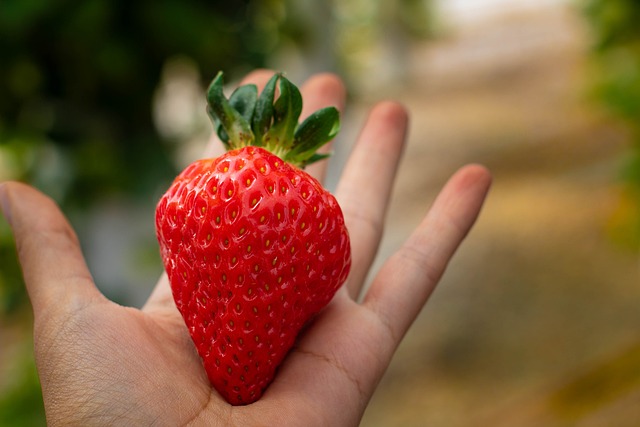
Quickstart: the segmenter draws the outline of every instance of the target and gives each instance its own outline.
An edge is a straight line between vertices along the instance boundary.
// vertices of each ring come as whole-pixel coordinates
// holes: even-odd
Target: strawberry
[[[175,180],[159,201],[156,211],[156,227],[161,253],[176,305],[184,320],[212,385],[230,403],[236,405],[252,403],[261,397],[305,324],[329,302],[347,277],[351,264],[349,239],[342,213],[336,200],[318,181],[302,170],[304,166],[327,156],[316,154],[317,149],[336,135],[339,125],[339,114],[333,107],[318,110],[299,125],[302,102],[299,90],[282,75],[276,73],[259,96],[254,85],[241,86],[227,99],[223,93],[222,73],[218,73],[207,92],[208,112],[228,152],[218,158],[199,160],[188,166]]]

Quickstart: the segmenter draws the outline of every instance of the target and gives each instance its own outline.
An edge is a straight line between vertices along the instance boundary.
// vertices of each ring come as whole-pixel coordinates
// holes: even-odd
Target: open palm
[[[385,213],[405,139],[408,117],[403,107],[393,102],[381,102],[372,109],[348,162],[336,192],[351,236],[352,270],[349,279],[327,307],[306,328],[280,368],[274,380],[260,400],[248,406],[230,406],[212,388],[171,295],[166,275],[162,276],[146,304],[140,310],[115,304],[104,297],[97,289],[88,270],[75,234],[61,212],[51,200],[29,186],[13,182],[0,184],[0,203],[13,230],[24,277],[33,308],[36,363],[41,380],[47,418],[50,425],[179,425],[242,426],[265,425],[346,426],[358,424],[376,386],[387,367],[398,344],[428,298],[452,256],[477,217],[490,184],[490,174],[482,167],[473,165],[462,168],[448,181],[424,219],[407,241],[384,265],[365,292],[362,288],[380,242]],[[329,105],[344,107],[345,91],[341,81],[331,74],[314,75],[302,88],[307,113]],[[272,73],[263,69],[248,75],[244,82],[263,86]],[[312,174],[322,180],[325,164],[308,168]],[[207,155],[216,155],[218,148],[213,145]]]

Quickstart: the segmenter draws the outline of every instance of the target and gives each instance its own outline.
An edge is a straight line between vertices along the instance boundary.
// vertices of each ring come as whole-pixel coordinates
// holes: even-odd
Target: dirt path
[[[640,304],[640,263],[637,256],[615,245],[607,232],[620,201],[616,183],[625,149],[624,132],[607,122],[586,99],[585,34],[576,16],[565,9],[556,7],[538,13],[507,17],[484,28],[479,27],[425,47],[417,47],[412,58],[413,78],[412,91],[402,98],[412,112],[412,134],[388,222],[388,235],[381,250],[383,258],[397,248],[424,214],[439,187],[456,168],[468,162],[482,162],[493,171],[495,183],[480,220],[451,265],[437,291],[400,348],[363,421],[362,426],[466,426],[489,425],[560,425],[568,419],[555,413],[547,403],[548,397],[586,372],[625,352],[636,339]],[[615,405],[627,408],[619,411],[620,423],[640,414],[626,388],[612,398],[595,399],[587,411],[567,414],[570,425],[599,425],[597,419]],[[478,424],[479,417],[490,421]]]

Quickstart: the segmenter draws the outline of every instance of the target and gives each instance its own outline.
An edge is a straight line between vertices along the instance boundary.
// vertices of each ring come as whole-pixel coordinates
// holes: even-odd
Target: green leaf
[[[219,72],[212,82],[207,92],[207,112],[216,127],[218,134],[221,138],[227,149],[233,149],[243,147],[251,144],[253,140],[253,135],[249,123],[238,110],[237,111],[225,97],[223,91],[223,73]]]
[[[317,153],[315,153],[312,155],[302,163],[300,165],[301,168],[303,168],[318,161],[331,157],[332,153],[325,153],[321,154]]]
[[[251,123],[257,101],[257,85],[249,84],[247,85],[241,86],[236,89],[229,98],[230,105],[249,123]]]
[[[266,146],[273,153],[282,157],[288,152],[293,144],[294,137],[294,133],[298,125],[298,120],[302,110],[302,97],[297,87],[284,77],[280,75],[280,82],[279,87],[280,91],[280,95],[273,105],[274,109],[273,124],[265,136]]]
[[[229,104],[244,117],[247,122],[251,122],[256,105],[257,93],[257,87],[254,85],[244,85],[246,86],[241,86],[236,89],[229,98]],[[214,124],[216,133],[222,142],[228,147],[229,137],[222,124],[218,119],[214,117]]]
[[[334,107],[326,107],[315,112],[308,117],[298,128],[295,133],[294,140],[294,147],[293,151],[306,151],[311,148],[318,148],[334,138],[340,130],[340,115],[338,110]]]
[[[324,108],[315,112],[300,124],[298,122],[303,106],[302,96],[298,88],[280,73],[273,75],[259,96],[255,85],[244,85],[235,90],[227,101],[223,93],[222,73],[219,73],[212,82],[207,93],[208,106],[207,111],[215,125],[215,129],[228,150],[251,145],[262,147],[291,164],[301,167],[328,157],[330,154],[316,154],[317,150],[336,136],[340,128],[340,119],[338,110],[333,107]]]
[[[308,164],[310,160],[319,148],[335,137],[339,131],[340,127],[340,115],[338,111],[335,107],[326,107],[315,112],[308,117],[298,128],[295,133],[293,146],[290,152],[286,155],[285,160],[295,164]]]
[[[254,144],[258,146],[263,146],[264,144],[263,137],[271,126],[274,112],[273,105],[275,94],[276,84],[281,75],[278,73],[273,76],[267,83],[257,100],[251,124],[255,139]]]

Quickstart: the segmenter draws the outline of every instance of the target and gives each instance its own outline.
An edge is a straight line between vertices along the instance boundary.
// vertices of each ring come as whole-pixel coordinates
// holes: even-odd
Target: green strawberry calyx
[[[264,148],[287,162],[300,168],[330,156],[330,154],[317,153],[318,149],[335,137],[340,128],[339,111],[333,107],[328,107],[317,110],[299,124],[299,120],[302,109],[302,97],[298,88],[280,73],[275,74],[268,82],[262,92],[258,95],[257,85],[249,84],[238,87],[227,99],[223,91],[223,73],[219,72],[210,85],[207,91],[207,112],[213,123],[218,136],[228,151],[248,146],[255,146]]]

